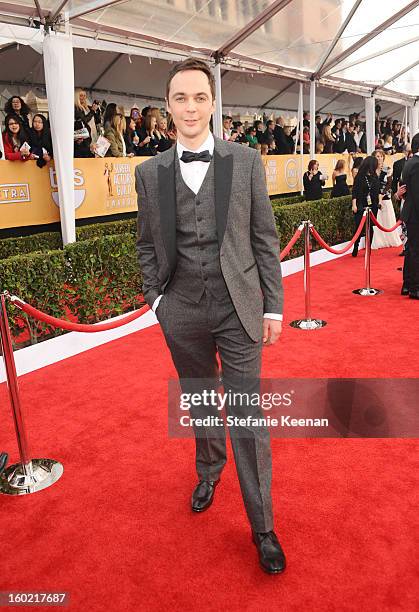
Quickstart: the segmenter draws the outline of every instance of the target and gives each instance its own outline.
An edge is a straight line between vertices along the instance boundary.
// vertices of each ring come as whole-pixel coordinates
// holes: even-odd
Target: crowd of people
[[[287,155],[300,151],[300,145],[296,126],[286,125],[285,117],[279,116],[275,120],[269,119],[264,123],[258,120],[249,126],[247,122],[233,121],[232,117],[226,115],[223,119],[223,139],[241,143],[260,150],[262,154]],[[362,153],[367,154],[367,145],[365,124],[360,121],[359,113],[353,113],[347,118],[338,118],[334,120],[330,113],[323,120],[320,114],[315,116],[315,148],[316,154],[327,153]],[[381,120],[379,114],[382,108],[377,104],[376,111],[376,131],[375,148],[383,150],[387,154],[402,152],[407,141],[405,137],[405,128],[400,121],[391,119]],[[303,141],[303,153],[310,154],[310,116],[309,112],[304,112],[302,129]]]
[[[152,156],[164,151],[171,147],[176,140],[176,131],[169,117],[162,116],[159,109],[148,106],[140,110],[134,105],[127,116],[123,108],[113,103],[99,102],[95,100],[90,105],[85,91],[79,89],[75,91],[74,112],[74,157],[99,157],[108,156],[117,157]],[[7,102],[4,109],[5,114],[3,140],[5,159],[12,161],[35,160],[40,168],[53,158],[53,148],[49,120],[41,113],[32,114],[30,108],[20,96],[13,96]]]
[[[74,157],[99,157],[107,156],[118,157],[153,156],[170,148],[176,141],[176,129],[169,115],[164,117],[159,108],[148,106],[141,110],[134,105],[127,114],[122,106],[95,100],[90,104],[86,91],[79,89],[75,91],[74,114]],[[32,115],[29,107],[20,96],[12,96],[5,105],[5,128],[3,134],[5,157],[9,160],[35,160],[40,168],[54,156],[48,118],[39,113]],[[223,139],[259,150],[262,155],[287,155],[299,152],[299,139],[297,126],[286,125],[286,120],[282,116],[264,121],[256,120],[252,123],[236,121],[230,116],[223,116]],[[330,113],[324,119],[318,114],[315,118],[315,154],[334,153],[367,154],[367,148],[365,128],[356,112],[347,117],[333,119]],[[390,119],[380,120],[380,105],[376,107],[376,149],[389,154],[405,151],[405,129],[399,121]],[[303,153],[310,153],[310,115],[306,111],[302,117]],[[344,190],[342,169],[336,169],[337,184],[335,192],[341,196]],[[308,191],[318,191],[322,185],[308,176],[305,185],[317,187]]]

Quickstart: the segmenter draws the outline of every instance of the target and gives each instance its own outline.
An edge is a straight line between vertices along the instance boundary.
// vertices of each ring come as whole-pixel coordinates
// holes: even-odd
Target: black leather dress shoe
[[[408,296],[409,294],[409,288],[407,286],[403,285],[401,291],[401,295],[404,296]]]
[[[414,299],[419,300],[419,291],[415,291],[413,292],[409,292],[409,297],[410,299]]]
[[[192,503],[191,507],[194,512],[202,512],[209,508],[213,501],[215,489],[219,481],[219,479],[215,481],[208,481],[204,480],[200,481],[194,490],[192,496]]]
[[[286,562],[285,555],[277,538],[276,534],[272,531],[264,533],[257,533],[252,530],[252,539],[258,549],[260,565],[264,571],[270,574],[277,574],[283,572],[286,567]]]
[[[352,253],[352,257],[357,257],[358,253],[358,247],[356,247],[354,246]]]
[[[3,472],[7,464],[8,458],[8,454],[4,452],[0,453],[0,474]]]

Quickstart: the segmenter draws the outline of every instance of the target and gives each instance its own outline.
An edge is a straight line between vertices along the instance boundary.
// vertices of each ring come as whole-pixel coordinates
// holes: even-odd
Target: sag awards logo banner
[[[301,180],[302,174],[307,171],[310,155],[305,155],[301,156],[297,154],[289,156],[264,156],[263,161],[265,168],[268,191],[270,195],[282,194],[300,192],[302,183]],[[346,163],[346,171],[348,175],[348,184],[351,180],[350,169],[352,165],[350,156],[346,154],[323,154],[318,156],[319,166],[319,170],[328,177],[325,187],[330,189],[333,185],[332,180],[332,174],[336,164],[339,159],[343,159]]]
[[[57,179],[53,162],[41,169],[37,167],[35,161],[19,162],[0,161],[0,229],[15,227],[47,224],[60,221]],[[91,218],[127,212],[135,212],[137,208],[137,199],[134,174],[136,166],[147,158],[74,159],[74,180],[75,212],[76,218]],[[301,176],[307,169],[309,156],[293,155],[289,156],[266,156],[262,157],[266,175],[267,187],[270,195],[283,194],[299,192],[301,188]],[[329,177],[325,187],[332,187],[332,173],[338,159],[345,159],[349,184],[351,180],[349,155],[319,155],[320,171]],[[400,155],[389,157],[387,162],[390,166]]]
[[[0,229],[14,227],[46,224],[60,221],[57,177],[53,162],[41,169],[36,166],[36,162],[28,161],[24,163],[3,161],[0,164]],[[76,218],[86,218],[103,216],[126,212],[135,212],[137,208],[137,198],[134,175],[135,167],[146,159],[132,158],[123,158],[122,162],[118,158],[74,159],[74,198]]]

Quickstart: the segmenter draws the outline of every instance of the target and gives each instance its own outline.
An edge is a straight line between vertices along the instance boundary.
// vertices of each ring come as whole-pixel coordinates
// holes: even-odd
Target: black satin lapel
[[[223,157],[214,148],[214,155],[215,193],[215,207],[217,232],[219,248],[221,248],[226,227],[230,199],[233,170],[233,158],[232,154]]]
[[[166,252],[169,266],[172,272],[176,266],[176,198],[175,169],[174,160],[168,167],[161,164],[158,167],[158,186],[161,232],[162,237]]]

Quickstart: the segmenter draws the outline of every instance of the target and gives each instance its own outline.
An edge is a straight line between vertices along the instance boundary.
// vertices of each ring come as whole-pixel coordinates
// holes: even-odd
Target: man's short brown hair
[[[170,85],[174,76],[180,72],[188,70],[198,70],[202,72],[207,75],[213,100],[215,97],[215,80],[210,68],[207,63],[199,59],[193,58],[189,58],[175,64],[172,68],[169,74],[166,86],[166,95],[167,101],[169,98]]]

